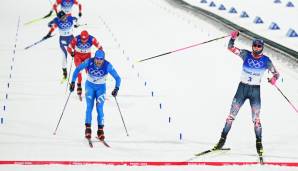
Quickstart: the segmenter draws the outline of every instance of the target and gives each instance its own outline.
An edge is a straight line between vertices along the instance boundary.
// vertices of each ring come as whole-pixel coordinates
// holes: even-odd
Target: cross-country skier
[[[279,74],[274,66],[268,56],[267,56],[262,53],[264,48],[264,41],[260,39],[254,39],[252,43],[252,51],[247,50],[238,48],[234,46],[234,42],[239,34],[238,30],[231,33],[231,39],[229,40],[228,49],[235,54],[239,56],[243,61],[241,77],[241,80],[238,86],[238,88],[232,102],[230,112],[226,120],[226,122],[221,134],[221,137],[218,143],[214,146],[213,150],[221,149],[224,145],[226,141],[227,135],[231,128],[232,124],[238,113],[241,107],[244,103],[246,99],[249,99],[251,108],[252,115],[252,119],[254,126],[255,133],[256,139],[256,146],[257,152],[261,157],[263,153],[262,138],[262,128],[260,120],[261,99],[260,96],[260,85],[262,77],[264,73],[267,69],[273,74],[272,78],[268,80],[273,86],[279,77]]]
[[[67,51],[72,55],[70,56],[74,57],[74,62],[76,66],[78,66],[87,59],[91,57],[91,49],[93,45],[98,49],[103,51],[102,47],[95,37],[94,37],[87,32],[86,30],[83,30],[80,35],[78,35],[74,38],[73,38],[68,46]],[[77,93],[81,100],[82,89],[81,84],[82,80],[82,76],[80,72],[78,76],[77,89]]]
[[[62,51],[62,63],[63,79],[66,80],[67,76],[67,65],[66,67],[67,59],[67,50],[66,48],[73,38],[74,38],[73,33],[73,29],[75,26],[76,21],[77,23],[77,18],[70,15],[66,15],[65,12],[61,11],[57,14],[57,17],[55,18],[50,22],[49,22],[48,26],[51,27],[48,33],[43,39],[47,39],[47,38],[51,37],[52,32],[58,27],[60,36],[59,39],[59,41],[60,47]]]
[[[98,138],[103,141],[105,139],[104,132],[103,127],[104,129],[104,115],[103,108],[105,100],[106,90],[106,80],[107,74],[111,74],[113,78],[114,78],[116,82],[114,90],[112,91],[112,95],[116,98],[119,88],[120,88],[121,78],[113,67],[111,63],[105,60],[105,53],[101,50],[97,50],[95,54],[94,58],[90,58],[85,61],[76,68],[73,74],[72,80],[70,86],[70,92],[73,92],[75,87],[75,82],[77,78],[80,71],[86,68],[87,72],[87,79],[85,83],[85,90],[86,94],[85,95],[87,107],[86,111],[85,126],[86,126],[85,133],[85,137],[90,140],[91,136],[91,129],[92,113],[94,102],[96,103],[97,117],[98,128],[97,133]]]
[[[82,5],[77,1],[79,0],[55,0],[57,1],[53,4],[53,8],[56,13],[58,12],[58,6],[61,5],[60,10],[61,10],[67,14],[67,15],[71,15],[71,11],[74,4],[78,6],[79,10],[78,16],[81,17],[82,15]]]

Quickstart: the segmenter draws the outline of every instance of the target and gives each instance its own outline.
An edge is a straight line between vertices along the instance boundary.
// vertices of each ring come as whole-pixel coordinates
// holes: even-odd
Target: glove
[[[71,82],[69,87],[69,91],[72,92],[74,91],[75,86],[75,82]]]
[[[119,89],[118,87],[114,87],[116,88],[112,91],[111,95],[112,93],[112,96],[116,97]]]
[[[270,80],[268,77],[268,82],[273,85],[277,84],[276,83],[276,79],[277,81],[276,77],[273,76]]]
[[[44,35],[43,39],[46,39],[51,37],[51,32],[49,32],[45,37]]]
[[[231,34],[231,39],[235,40],[239,35],[239,31],[235,31],[231,32],[230,36]]]
[[[80,13],[79,11],[78,16],[81,17],[82,15],[81,11]]]

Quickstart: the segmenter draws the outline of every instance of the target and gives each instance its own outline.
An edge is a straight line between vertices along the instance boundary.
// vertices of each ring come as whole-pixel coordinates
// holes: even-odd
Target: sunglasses
[[[253,47],[262,48],[263,46],[259,44],[253,44]]]

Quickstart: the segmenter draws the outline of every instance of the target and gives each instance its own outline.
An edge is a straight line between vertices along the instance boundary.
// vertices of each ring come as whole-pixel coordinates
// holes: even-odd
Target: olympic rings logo
[[[260,68],[264,66],[264,62],[262,61],[252,60],[254,59],[248,59],[247,61],[250,67],[255,68]]]
[[[66,2],[64,1],[62,5],[64,7],[72,7],[73,5],[73,3],[71,2]]]
[[[83,49],[87,49],[91,47],[91,44],[89,43],[84,44],[80,43],[78,44],[78,48]]]
[[[59,23],[59,26],[63,29],[69,28],[72,27],[72,23],[70,22],[63,22]]]
[[[97,77],[101,77],[104,76],[104,71],[103,70],[99,70],[91,68],[90,67],[89,72],[90,74]]]

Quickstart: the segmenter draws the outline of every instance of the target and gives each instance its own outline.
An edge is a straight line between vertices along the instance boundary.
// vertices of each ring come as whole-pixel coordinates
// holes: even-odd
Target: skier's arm
[[[121,80],[121,79],[117,72],[112,65],[113,64],[109,64],[107,70],[109,74],[111,74],[114,79],[115,79],[116,83],[115,88],[119,88],[118,89],[120,88]]]
[[[76,17],[71,17],[73,18],[73,22],[74,28],[78,28],[80,25],[78,21],[78,18]]]
[[[269,60],[268,65],[268,69],[273,75],[273,77],[277,80],[279,77],[279,73],[274,66],[271,60]]]
[[[54,20],[50,22],[49,25],[49,27],[51,23],[51,27],[49,31],[46,36],[43,37],[43,39],[46,39],[51,37],[52,32],[54,32],[54,30],[58,27]]]
[[[91,59],[88,59],[82,63],[77,67],[76,68],[73,73],[73,74],[72,78],[71,83],[74,83],[75,82],[77,78],[79,73],[80,73],[80,71],[88,67],[89,61]]]
[[[235,30],[237,31],[232,31],[230,35],[231,35],[231,39],[229,41],[228,46],[228,50],[229,50],[235,54],[241,57],[243,61],[246,57],[248,52],[247,50],[240,49],[234,46],[234,43],[237,38],[239,35],[239,31]]]
[[[49,32],[50,33],[54,32],[54,30],[58,27],[57,24],[54,23],[50,29]]]
[[[248,51],[243,49],[240,49],[234,46],[235,39],[232,39],[232,37],[229,41],[228,46],[228,50],[229,50],[233,53],[239,56],[244,60],[244,57],[245,59],[247,52],[248,54]]]
[[[67,48],[68,53],[72,55],[73,56],[72,54],[74,54],[75,44],[76,46],[77,40],[76,38],[73,38]]]
[[[74,3],[74,4],[78,5],[79,13],[79,17],[83,16],[82,15],[82,5],[77,1],[79,0],[75,0]]]
[[[74,23],[74,25],[78,24],[78,18],[76,17],[72,17],[72,19]]]
[[[55,24],[55,20],[54,19],[52,20],[48,23],[48,27],[50,28]]]
[[[102,50],[104,49],[102,47],[95,37],[93,37],[92,42],[92,43],[97,49]]]

